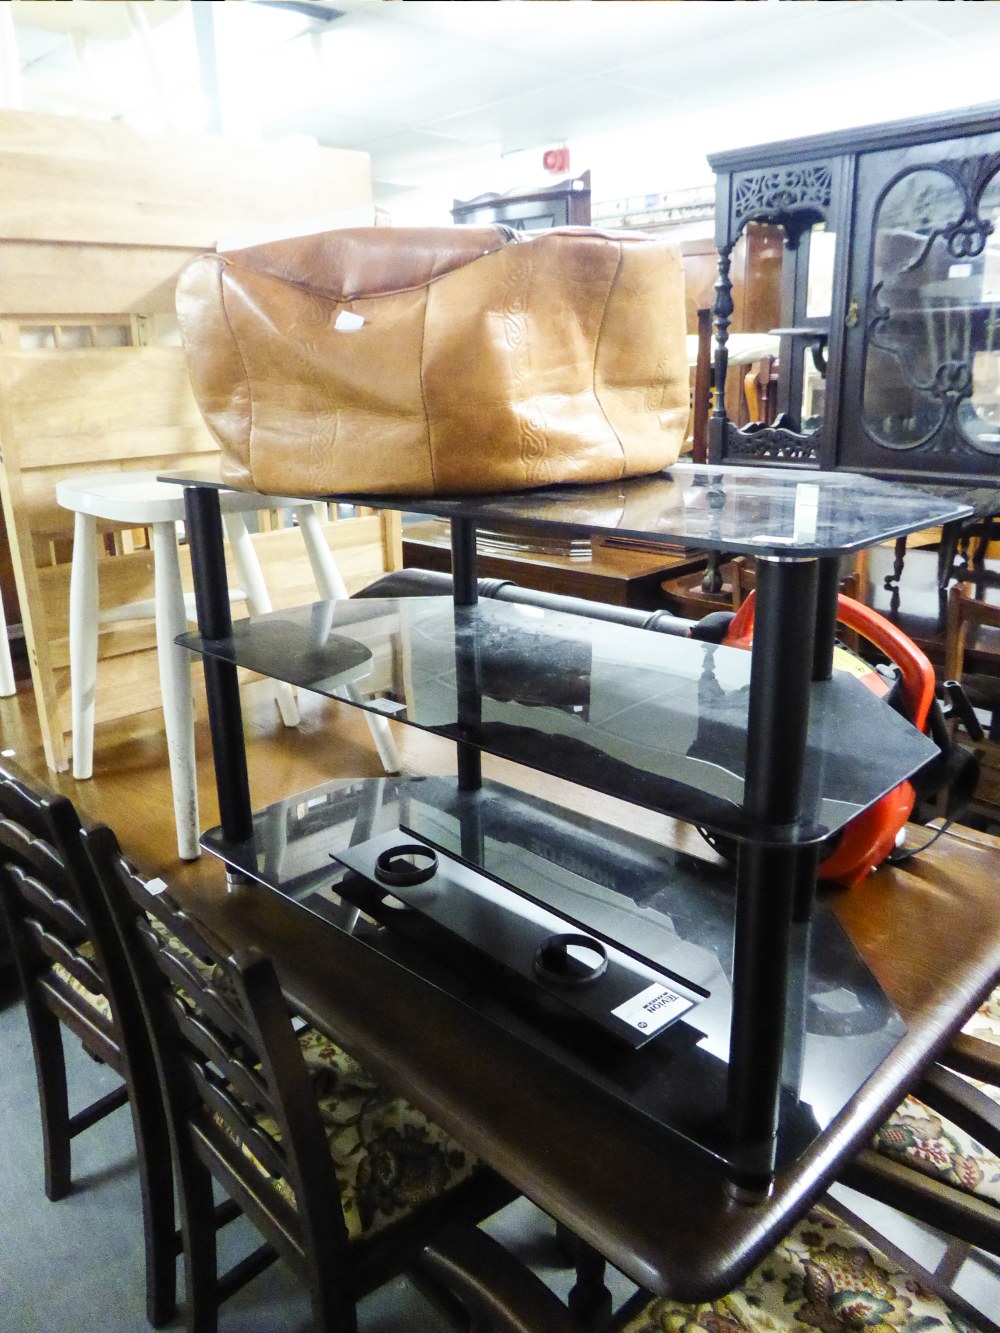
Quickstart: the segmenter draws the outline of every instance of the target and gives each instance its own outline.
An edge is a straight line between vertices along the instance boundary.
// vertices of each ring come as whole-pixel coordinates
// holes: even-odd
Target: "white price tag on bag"
[[[347,310],[342,310],[338,313],[333,326],[336,331],[356,331],[363,327],[365,321],[364,317]]]

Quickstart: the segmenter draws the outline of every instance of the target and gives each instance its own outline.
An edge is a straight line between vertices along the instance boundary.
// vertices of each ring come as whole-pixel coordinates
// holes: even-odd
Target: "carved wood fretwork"
[[[737,463],[743,461],[807,464],[817,466],[822,442],[822,428],[807,434],[801,434],[780,426],[780,418],[771,426],[752,425],[743,430],[728,421],[725,428],[725,460]]]
[[[802,230],[828,217],[833,198],[834,176],[832,165],[827,162],[817,161],[758,172],[743,172],[733,175],[732,237],[736,236],[747,222],[761,220],[779,222],[785,229],[791,245]]]

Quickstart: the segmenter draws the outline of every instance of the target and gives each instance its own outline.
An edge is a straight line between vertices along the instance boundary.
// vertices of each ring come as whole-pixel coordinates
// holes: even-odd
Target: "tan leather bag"
[[[374,228],[338,231],[199,258],[186,268],[177,285],[177,307],[196,399],[223,451],[222,480],[267,493],[313,495],[373,492],[419,495],[502,491],[565,482],[593,482],[658,471],[677,460],[689,412],[682,266],[676,245],[660,237],[572,228],[526,236],[497,226],[418,229]]]

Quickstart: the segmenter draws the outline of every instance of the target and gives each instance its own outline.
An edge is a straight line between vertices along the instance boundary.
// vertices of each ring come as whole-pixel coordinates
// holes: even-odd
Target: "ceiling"
[[[25,107],[148,121],[152,114],[185,128],[204,127],[212,111],[203,90],[218,87],[220,124],[225,133],[314,136],[320,143],[370,152],[378,193],[384,201],[441,181],[456,187],[511,155],[719,108],[752,108],[762,96],[784,99],[780,122],[756,125],[746,143],[798,133],[797,113],[815,109],[821,85],[852,84],[862,95],[829,102],[820,129],[883,117],[866,114],[865,86],[874,92],[889,78],[930,66],[960,70],[988,49],[1000,50],[1000,5],[872,0],[847,5],[789,0],[740,5],[544,0],[540,3],[404,3],[399,0],[320,0],[316,3],[250,0],[193,5],[176,0],[110,4],[105,0],[16,0],[12,6]],[[990,100],[990,86],[960,79],[944,104],[961,105]],[[213,23],[216,78],[204,81],[213,61],[207,56],[205,22]]]

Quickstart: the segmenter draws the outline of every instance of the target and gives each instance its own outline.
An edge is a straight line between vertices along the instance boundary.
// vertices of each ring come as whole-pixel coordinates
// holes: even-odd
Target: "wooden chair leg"
[[[195,860],[200,854],[198,801],[190,654],[174,642],[187,628],[174,525],[170,523],[152,524],[155,591],[156,635],[160,685],[172,790],[179,857],[184,860]]]
[[[5,613],[1,597],[0,600],[0,697],[9,697],[16,694],[16,686]]]
[[[315,1270],[310,1281],[310,1294],[314,1328],[317,1333],[357,1333],[356,1305],[341,1275],[336,1275],[327,1268]]]
[[[189,1333],[217,1333],[219,1298],[217,1272],[216,1225],[211,1174],[201,1163],[190,1156],[181,1169],[179,1187],[187,1312],[186,1325]]]
[[[571,1312],[586,1330],[598,1330],[604,1328],[611,1314],[612,1297],[604,1282],[606,1262],[602,1255],[566,1228],[558,1227],[557,1239],[561,1247],[570,1251],[571,1259],[576,1269],[577,1281],[569,1293],[567,1304]]]
[[[177,1291],[176,1274],[179,1246],[175,1223],[172,1165],[165,1123],[147,1126],[133,1099],[132,1112],[138,1158],[145,1245],[146,1306],[148,1319],[153,1328],[160,1328],[172,1321],[177,1310]]]
[[[37,1077],[43,1146],[45,1195],[52,1202],[67,1196],[71,1188],[71,1133],[65,1064],[61,1024],[53,1015],[34,1005],[35,1012],[30,1016],[30,1027]]]
[[[223,521],[241,585],[246,594],[249,608],[253,614],[267,614],[273,609],[262,570],[242,512],[223,513]],[[298,726],[301,720],[292,686],[285,682],[276,682],[274,686],[275,698],[284,726],[291,727]]]
[[[345,599],[348,594],[342,575],[327,543],[315,506],[309,502],[293,509],[307,552],[317,589],[321,598],[332,600]],[[365,716],[375,746],[386,772],[391,774],[401,772],[401,762],[387,719],[366,711]]]
[[[98,584],[96,519],[79,511],[75,515],[69,603],[69,636],[71,691],[72,769],[74,778],[81,780],[92,777],[98,642]]]

